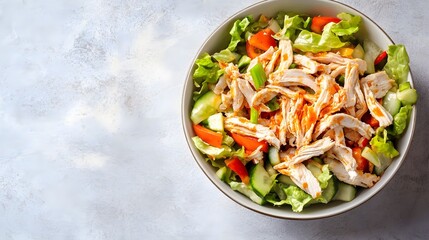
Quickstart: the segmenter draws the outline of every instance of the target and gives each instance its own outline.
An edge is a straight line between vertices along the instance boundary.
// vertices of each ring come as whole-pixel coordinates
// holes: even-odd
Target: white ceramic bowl
[[[203,53],[206,52],[212,54],[226,48],[229,42],[230,38],[228,33],[235,20],[250,15],[256,17],[262,14],[269,16],[275,16],[279,11],[292,12],[313,16],[317,15],[334,16],[341,12],[345,12],[361,16],[362,22],[358,37],[361,39],[368,38],[374,42],[383,49],[387,49],[388,45],[394,44],[388,35],[374,22],[362,13],[351,7],[339,2],[324,0],[274,0],[270,1],[264,1],[248,7],[238,12],[228,19],[209,36],[197,53],[189,69],[183,90],[182,103],[182,121],[187,143],[196,161],[205,174],[215,185],[220,190],[227,196],[239,204],[247,208],[266,215],[282,218],[291,219],[314,219],[327,217],[339,214],[355,208],[369,199],[377,193],[388,183],[398,170],[404,160],[411,141],[415,126],[416,112],[414,107],[408,128],[400,140],[397,146],[400,156],[396,157],[393,162],[381,177],[380,181],[371,188],[358,191],[356,198],[349,202],[342,202],[336,201],[326,204],[316,204],[305,208],[303,212],[297,213],[293,212],[288,206],[276,207],[266,205],[261,206],[253,202],[245,196],[232,190],[227,184],[218,179],[215,173],[216,170],[208,163],[207,163],[202,155],[195,147],[191,139],[194,135],[190,118],[189,118],[193,103],[192,98],[192,93],[194,89],[192,74],[195,69],[194,61]],[[412,83],[411,72],[407,78]],[[385,201],[392,201],[390,198]]]

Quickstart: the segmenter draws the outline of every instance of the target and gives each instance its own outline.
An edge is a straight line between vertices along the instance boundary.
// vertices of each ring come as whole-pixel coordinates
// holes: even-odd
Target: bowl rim
[[[411,127],[409,141],[400,157],[400,161],[397,166],[383,183],[378,183],[378,188],[369,193],[367,197],[358,202],[354,203],[349,206],[345,206],[335,211],[325,214],[318,214],[318,216],[312,216],[302,215],[298,217],[294,216],[287,216],[288,212],[284,211],[285,215],[278,215],[259,210],[242,202],[229,194],[205,171],[202,165],[203,163],[198,160],[199,156],[197,156],[191,146],[192,142],[190,140],[191,137],[186,128],[186,122],[189,121],[189,116],[186,116],[184,109],[187,107],[186,96],[187,87],[191,78],[193,67],[207,42],[228,22],[236,18],[240,14],[260,5],[275,1],[276,0],[262,0],[262,1],[254,3],[235,12],[216,27],[204,41],[199,48],[192,60],[187,72],[182,91],[181,108],[181,113],[182,127],[187,145],[195,161],[201,170],[217,189],[234,202],[250,210],[268,216],[281,219],[298,220],[313,220],[327,218],[339,215],[350,211],[360,206],[368,201],[385,188],[401,167],[405,159],[408,152],[414,136],[417,114],[417,109],[415,105],[413,105],[413,110],[409,121],[408,128]],[[391,44],[395,44],[391,37],[374,21],[368,16],[357,9],[347,4],[333,0],[317,0],[321,2],[330,2],[344,6],[357,12],[363,16],[369,21],[373,23],[389,40]],[[414,87],[412,70],[410,66],[409,73],[409,82]]]

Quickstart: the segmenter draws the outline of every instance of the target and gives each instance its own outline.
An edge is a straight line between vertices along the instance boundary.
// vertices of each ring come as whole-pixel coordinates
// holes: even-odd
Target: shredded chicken
[[[323,55],[311,56],[310,58],[316,61],[327,64],[334,63],[340,65],[346,66],[349,63],[357,64],[358,65],[359,73],[362,74],[366,71],[367,67],[366,63],[364,60],[356,58],[353,59],[345,58],[340,55],[335,53],[330,52],[328,53]]]
[[[364,173],[360,170],[356,171],[356,176],[352,179],[349,174],[346,170],[343,164],[342,164],[338,161],[328,157],[327,157],[323,159],[326,161],[324,162],[328,164],[329,168],[339,180],[344,182],[355,186],[359,186],[367,188],[372,187],[375,183],[379,181],[380,177],[376,175],[368,173]]]
[[[324,132],[325,130],[340,126],[352,129],[358,132],[363,136],[368,139],[370,139],[372,134],[374,134],[374,131],[371,127],[371,126],[365,123],[354,117],[347,114],[341,113],[336,113],[338,114],[331,115],[328,117],[322,120],[317,126],[315,130],[315,132],[313,136],[313,139],[317,138],[320,134]]]
[[[237,79],[238,85],[238,86],[240,90],[244,96],[249,106],[251,106],[253,97],[254,97],[255,93],[255,92],[252,87],[248,81],[240,78]]]
[[[389,112],[376,100],[373,94],[368,85],[368,83],[362,83],[366,102],[372,116],[379,122],[380,126],[380,127],[384,127],[388,126],[392,124],[393,118]]]
[[[380,98],[384,97],[389,90],[394,86],[395,82],[395,81],[389,78],[385,71],[379,71],[381,72],[374,73],[367,76],[361,79],[361,82],[367,84],[374,95],[375,98]]]
[[[288,39],[283,39],[279,41],[279,48],[281,51],[280,59],[280,63],[278,69],[278,71],[283,71],[289,69],[289,68],[293,61],[293,53],[292,42]]]
[[[288,69],[290,70],[281,71],[277,71],[273,73],[269,76],[269,82],[275,85],[288,86],[305,86],[310,88],[314,91],[316,92],[319,90],[319,86],[315,83],[314,77],[312,75],[308,75],[307,73],[300,69]]]

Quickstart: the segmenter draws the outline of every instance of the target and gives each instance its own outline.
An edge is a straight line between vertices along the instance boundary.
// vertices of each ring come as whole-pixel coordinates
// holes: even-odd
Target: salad
[[[404,45],[392,45],[384,50],[368,39],[362,41],[355,36],[361,25],[361,17],[342,12],[336,16],[306,16],[280,12],[274,17],[260,16],[255,20],[251,15],[235,21],[230,31],[230,43],[226,48],[213,54],[205,53],[196,60],[196,68],[193,74],[195,88],[191,118],[195,135],[192,139],[195,146],[217,170],[216,175],[234,190],[240,192],[258,204],[270,204],[275,206],[288,205],[296,212],[301,212],[306,206],[334,201],[352,201],[358,188],[370,188],[377,183],[385,170],[399,153],[395,147],[395,143],[406,129],[413,106],[417,100],[417,93],[407,81],[409,69],[409,59]]]

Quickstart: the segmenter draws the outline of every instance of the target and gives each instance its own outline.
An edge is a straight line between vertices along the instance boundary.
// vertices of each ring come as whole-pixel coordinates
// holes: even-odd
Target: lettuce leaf
[[[284,191],[287,197],[285,201],[286,201],[286,203],[291,205],[294,212],[301,212],[306,204],[313,199],[312,198],[309,194],[306,193],[298,187],[294,186],[289,186],[288,188],[284,189]]]
[[[227,49],[231,51],[231,52],[235,50],[236,48],[238,43],[244,41],[242,37],[241,36],[246,30],[246,29],[253,20],[252,17],[248,16],[249,17],[246,17],[241,20],[236,20],[231,30],[230,29],[231,40],[229,44]]]
[[[361,18],[360,16],[356,16],[346,13],[341,13],[336,16],[342,20],[338,23],[334,24],[330,30],[338,36],[346,36],[351,35],[359,31],[359,25],[361,22]]]
[[[289,17],[288,15],[284,15],[283,29],[278,32],[278,33],[274,35],[274,38],[278,40],[285,38],[293,40],[296,38],[297,31],[301,30],[305,28],[304,25],[306,22],[303,18],[298,15],[292,16],[294,17]]]
[[[402,107],[401,107],[398,113],[394,116],[393,125],[393,131],[394,135],[398,135],[402,134],[405,129],[406,129],[410,113],[412,109],[413,108],[409,105],[407,105]]]
[[[224,145],[220,148],[215,147],[210,145],[205,142],[200,138],[196,136],[192,138],[194,144],[199,151],[208,156],[212,159],[216,159],[225,158],[231,156],[233,150],[229,147]]]
[[[376,135],[371,139],[370,143],[371,147],[376,153],[385,155],[387,157],[391,158],[395,157],[399,155],[399,153],[394,147],[393,142],[388,139],[387,135],[387,131],[388,130],[379,128],[376,132]]]
[[[193,93],[193,98],[195,102],[200,96],[201,96],[209,90],[208,85],[210,83],[216,83],[221,75],[224,73],[224,70],[220,68],[218,63],[213,62],[211,57],[208,53],[204,53],[199,59],[197,59],[195,63],[197,67],[193,74],[194,85],[199,89]]]
[[[319,182],[322,189],[325,189],[328,185],[329,178],[330,180],[332,176],[330,173],[328,166],[328,164],[324,164],[322,168],[322,174],[320,174],[317,178]]]
[[[213,58],[217,60],[219,62],[223,62],[227,63],[232,62],[238,59],[239,55],[236,53],[231,52],[229,49],[225,49],[217,53],[213,54]]]
[[[237,191],[248,197],[253,201],[261,205],[264,203],[264,199],[263,199],[256,194],[249,186],[241,182],[239,182],[231,181],[229,184],[232,190]]]
[[[310,32],[306,30],[302,30],[296,39],[293,46],[298,49],[305,52],[311,52],[315,53],[323,51],[328,51],[335,48],[342,48],[345,44],[339,37],[334,34],[331,30],[335,23],[329,23],[325,26],[321,35],[313,32]]]
[[[399,84],[407,81],[408,74],[409,70],[409,58],[406,50],[404,45],[390,45],[387,51],[388,57],[386,65],[385,64],[384,69],[389,76],[389,77],[393,79]]]

